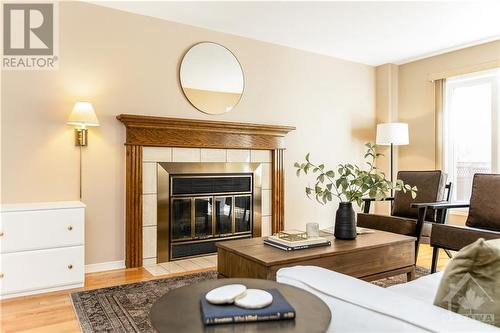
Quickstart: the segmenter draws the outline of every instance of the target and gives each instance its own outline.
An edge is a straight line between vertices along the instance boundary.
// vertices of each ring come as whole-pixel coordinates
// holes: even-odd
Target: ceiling
[[[126,11],[246,37],[357,62],[372,65],[391,63],[400,64],[429,56],[488,41],[500,39],[500,0],[490,1],[388,1],[352,2],[348,1],[330,2],[183,2],[149,1],[92,1],[93,3]]]

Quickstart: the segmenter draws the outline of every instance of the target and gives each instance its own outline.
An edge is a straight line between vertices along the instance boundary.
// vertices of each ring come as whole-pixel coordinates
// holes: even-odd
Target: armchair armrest
[[[413,208],[420,208],[425,207],[435,209],[446,209],[461,208],[465,208],[469,207],[469,203],[451,203],[447,201],[438,201],[440,202],[424,203],[412,203],[411,206]]]
[[[374,201],[378,201],[374,198],[362,198],[362,199],[364,203],[363,208],[363,212],[368,214],[370,210],[371,202]],[[394,197],[386,197],[386,198],[382,200],[377,200],[380,201],[393,201],[394,199]]]
[[[432,228],[430,242],[431,246],[446,249],[457,251],[466,246],[472,243],[478,239],[483,238],[487,240],[500,238],[500,232],[463,226],[450,225],[446,224],[434,224]]]

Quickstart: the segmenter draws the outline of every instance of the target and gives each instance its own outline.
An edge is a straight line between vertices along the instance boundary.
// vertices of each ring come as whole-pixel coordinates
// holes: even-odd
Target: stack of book
[[[248,309],[240,308],[233,304],[217,305],[209,303],[206,299],[205,294],[200,297],[202,320],[205,325],[209,325],[231,323],[240,323],[260,321],[287,320],[294,319],[296,314],[294,309],[287,301],[277,289],[266,289],[273,297],[273,302],[266,307],[259,309]]]
[[[309,238],[301,240],[288,240],[281,238],[275,235],[268,237],[264,239],[264,244],[278,248],[287,251],[291,251],[323,246],[330,246],[332,242],[327,239],[322,237],[317,237]]]

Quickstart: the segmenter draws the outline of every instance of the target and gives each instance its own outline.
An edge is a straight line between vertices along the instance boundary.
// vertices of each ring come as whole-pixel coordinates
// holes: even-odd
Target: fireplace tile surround
[[[175,163],[196,162],[209,163],[213,162],[236,163],[245,162],[260,163],[262,170],[262,180],[261,184],[262,206],[262,235],[265,236],[271,234],[271,220],[272,210],[271,206],[272,188],[272,181],[271,177],[272,171],[272,150],[266,150],[218,149],[202,148],[182,148],[160,147],[143,147],[143,191],[142,195],[143,205],[143,230],[142,234],[143,240],[143,266],[148,266],[157,264],[157,163],[162,162],[171,162]]]

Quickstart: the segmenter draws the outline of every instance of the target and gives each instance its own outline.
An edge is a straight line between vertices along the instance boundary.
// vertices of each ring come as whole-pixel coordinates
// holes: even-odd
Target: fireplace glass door
[[[195,238],[200,239],[208,238],[213,236],[212,210],[212,198],[195,198]]]
[[[172,199],[172,220],[176,222],[172,224],[172,240],[192,239],[191,230],[191,208],[192,200],[189,198],[185,199]]]
[[[220,236],[228,234],[232,234],[233,230],[232,222],[233,208],[233,199],[230,195],[225,197],[216,197],[215,199],[216,211],[215,209],[216,227],[216,234]]]
[[[251,218],[251,195],[242,195],[240,196],[235,196],[235,233],[247,232],[250,231],[251,223],[250,224]]]
[[[170,260],[216,252],[216,242],[226,240],[248,238],[252,237],[253,176],[248,174],[222,175],[193,175],[171,176],[170,197],[171,206],[170,215]]]

